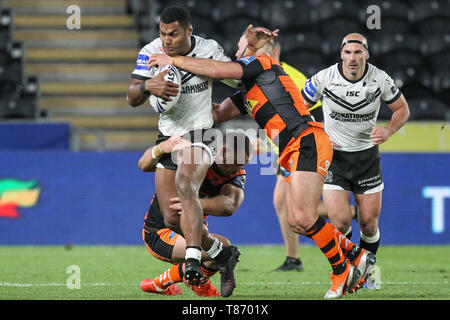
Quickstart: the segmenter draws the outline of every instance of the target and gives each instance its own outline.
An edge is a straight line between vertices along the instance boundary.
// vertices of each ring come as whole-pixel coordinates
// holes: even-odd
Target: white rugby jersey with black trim
[[[333,148],[337,150],[351,152],[364,150],[374,146],[369,136],[376,125],[376,121],[382,100],[388,104],[392,103],[400,97],[401,93],[390,76],[385,72],[367,62],[364,74],[360,80],[352,81],[345,78],[342,69],[342,63],[338,63],[328,68],[320,71],[307,80],[302,90],[305,100],[312,104],[322,99],[322,105],[324,117],[324,127],[332,142],[336,144]]]
[[[212,99],[211,99],[213,80],[208,77],[196,75],[179,68],[182,79],[181,94],[175,106],[169,111],[159,115],[158,127],[162,134],[166,136],[177,135],[182,135],[194,129],[202,129],[211,128],[213,124],[213,120],[211,112],[212,104]],[[222,61],[231,61],[222,48],[215,40],[207,39],[194,35],[191,38],[192,43],[191,50],[185,55],[200,58],[209,58]],[[159,37],[142,48],[138,54],[136,68],[132,73],[131,78],[143,80],[149,79],[156,76],[157,67],[148,68],[149,55],[162,52],[162,43]]]

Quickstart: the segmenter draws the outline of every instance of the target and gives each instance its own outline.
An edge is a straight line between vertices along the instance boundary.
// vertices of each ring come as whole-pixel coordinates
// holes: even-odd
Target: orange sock
[[[339,245],[345,256],[354,246],[355,248],[355,244],[354,244],[342,233],[336,228],[335,228],[334,232],[335,231],[339,244]]]
[[[174,283],[181,282],[183,281],[183,275],[181,267],[183,265],[179,264],[175,264],[165,271],[159,276],[153,279],[155,287],[159,287],[158,288],[163,290],[167,288],[169,286]]]
[[[327,258],[332,267],[334,274],[338,275],[345,271],[345,257],[342,251],[338,241],[334,226],[327,222],[323,218],[319,218],[313,226],[312,228],[307,231],[308,237],[312,238]]]
[[[206,266],[202,263],[201,265],[201,269],[202,273],[205,278],[209,278],[213,276],[219,270],[215,270],[210,268]]]

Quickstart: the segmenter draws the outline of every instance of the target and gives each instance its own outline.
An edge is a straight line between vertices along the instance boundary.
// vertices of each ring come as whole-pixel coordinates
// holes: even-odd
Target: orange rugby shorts
[[[297,138],[293,138],[282,152],[279,158],[279,164],[290,172],[299,171],[303,171],[316,172],[325,177],[332,160],[333,152],[332,146],[329,137],[322,127],[311,126],[302,132]],[[289,177],[287,179],[289,182]]]
[[[168,228],[164,228],[150,232],[143,230],[142,234],[144,242],[149,252],[156,258],[163,261],[167,262],[171,262],[172,254],[173,249],[176,241],[179,235]]]

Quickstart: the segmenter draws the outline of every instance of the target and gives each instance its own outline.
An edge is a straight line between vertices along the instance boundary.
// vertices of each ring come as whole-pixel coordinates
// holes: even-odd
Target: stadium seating
[[[377,58],[381,65],[386,67],[395,66],[404,68],[415,67],[423,68],[426,62],[420,51],[421,42],[419,37],[413,34],[406,34],[397,33],[393,34],[389,34],[381,37],[373,44],[377,49]]]
[[[248,17],[240,16],[235,17],[227,19],[222,21],[218,24],[221,34],[227,36],[225,37],[230,37],[239,40],[243,32],[248,26],[250,22],[255,25],[262,25],[261,20],[257,19],[249,19]],[[215,37],[212,34],[211,37]]]
[[[0,77],[0,81],[5,82],[11,82],[19,84],[23,83],[24,79],[24,61],[25,57],[23,45],[21,42],[10,42],[5,49],[1,50],[0,54],[1,58]]]
[[[303,50],[316,52],[318,54],[322,54],[323,48],[323,42],[322,38],[318,35],[313,33],[305,32],[289,32],[280,36],[280,42],[282,47],[282,51],[287,51],[285,52],[296,50]]]
[[[217,33],[216,29],[216,25],[214,21],[209,17],[196,16],[192,16],[193,25],[195,26],[195,34],[208,38],[212,37]]]
[[[253,19],[261,20],[261,18],[266,10],[263,9],[260,2],[256,0],[229,0],[219,2],[215,5],[214,16],[215,20],[220,24],[224,20],[231,19],[239,17],[246,17],[250,21]]]
[[[216,7],[214,3],[208,0],[168,0],[164,1],[161,1],[159,11],[160,13],[164,7],[171,5],[181,5],[187,8],[191,14],[193,16],[208,17],[212,18],[213,12]]]
[[[412,7],[413,17],[414,21],[413,24],[416,29],[421,35],[426,36],[434,33],[441,32],[450,32],[450,3],[446,0],[442,0],[420,1],[414,0]]]
[[[362,32],[362,26],[359,20],[359,12],[353,9],[359,8],[357,2],[351,1],[342,1],[337,0],[333,1],[328,1],[323,3],[318,10],[317,20],[320,30],[323,35],[332,35],[341,40],[345,35],[354,32]]]
[[[444,108],[450,109],[450,47],[450,12],[448,0],[280,0],[234,0],[217,3],[209,0],[93,0],[83,9],[82,32],[65,29],[65,16],[60,17],[67,7],[67,1],[57,0],[39,2],[15,0],[1,1],[0,16],[0,85],[7,94],[1,94],[2,117],[32,117],[47,108],[50,120],[69,121],[76,130],[86,132],[79,139],[81,148],[98,148],[96,141],[104,138],[107,145],[110,138],[117,142],[109,144],[109,148],[138,148],[131,146],[133,141],[141,141],[140,146],[156,135],[157,117],[144,107],[132,109],[127,106],[123,96],[139,49],[158,36],[159,15],[164,7],[174,4],[182,4],[188,8],[193,18],[194,33],[217,41],[234,60],[239,38],[248,24],[267,26],[272,29],[279,28],[282,47],[281,59],[309,76],[339,61],[342,37],[351,32],[361,32],[368,37],[370,57],[369,62],[388,72],[395,80],[407,99],[438,99]],[[29,73],[38,75],[35,88],[43,93],[34,95],[34,105],[28,111],[6,107],[19,99],[32,99],[33,94],[27,96],[26,89],[30,78]],[[378,5],[381,11],[381,30],[369,30],[366,26],[368,5]],[[229,95],[231,90],[218,81],[213,90],[216,101]],[[415,120],[422,120],[425,108],[422,103],[422,109],[416,112]],[[380,111],[380,119],[391,114],[385,105]],[[433,114],[443,116],[444,112],[429,112]]]
[[[39,78],[30,75],[24,83],[6,82],[0,83],[0,118],[7,119],[33,119],[38,117],[41,115],[39,105],[40,92],[39,87]]]
[[[24,46],[22,42],[13,41],[13,11],[9,9],[0,9],[0,23],[1,27],[0,36],[2,40],[0,47],[0,119],[15,119],[20,118],[29,119],[33,119],[40,116],[39,98],[40,94],[39,83],[39,79],[34,76],[25,76],[25,53]]]
[[[305,3],[289,0],[282,1],[275,1],[267,2],[266,7],[267,9],[263,11],[262,17],[268,27],[272,29],[289,30],[289,31],[302,30],[310,32],[314,32],[314,25],[312,24],[315,12],[312,7]]]
[[[287,62],[293,66],[299,68],[305,75],[310,76],[326,66],[326,62],[322,56],[323,48],[323,42],[317,34],[313,34],[300,32],[289,33],[280,38],[281,44],[282,45],[281,60]]]
[[[405,33],[412,30],[412,28],[410,23],[412,18],[412,14],[410,9],[410,5],[404,2],[392,0],[365,0],[361,2],[361,7],[359,15],[360,21],[362,24],[366,24],[366,20],[368,16],[367,12],[367,8],[374,5],[380,8],[381,21],[380,26],[382,29],[393,30],[400,33]]]
[[[443,120],[450,121],[450,116],[449,111],[446,107],[440,100],[430,97],[420,97],[418,98],[414,98],[408,99],[408,103],[411,113],[410,120]]]
[[[300,70],[305,76],[309,77],[313,75],[322,69],[326,68],[327,66],[326,62],[322,55],[316,53],[302,50],[292,51],[286,53],[282,53],[281,60],[286,62],[296,68]]]
[[[13,37],[13,26],[14,28],[12,10],[8,8],[0,8],[0,50],[2,50],[6,49],[7,45],[12,41]]]

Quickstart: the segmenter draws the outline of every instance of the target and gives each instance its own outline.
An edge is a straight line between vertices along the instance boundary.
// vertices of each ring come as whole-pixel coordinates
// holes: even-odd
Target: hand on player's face
[[[171,101],[170,96],[176,96],[178,93],[178,85],[169,81],[165,81],[163,77],[167,74],[169,70],[165,70],[154,77],[146,81],[146,88],[154,95],[161,98]]]
[[[247,39],[248,45],[248,47],[252,50],[256,51],[258,49],[262,48],[270,38],[278,36],[279,30],[279,29],[273,30],[275,31],[270,31],[269,29],[262,27],[253,27],[253,25],[249,25],[244,33]]]

